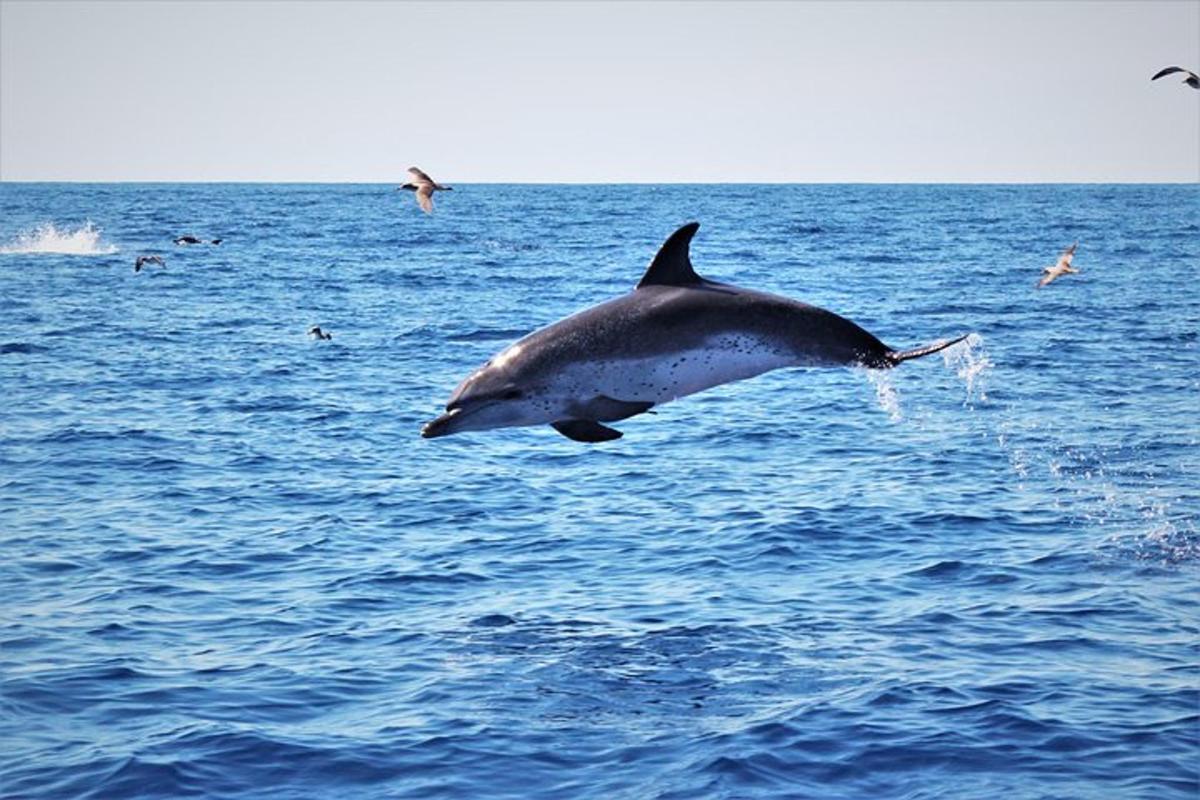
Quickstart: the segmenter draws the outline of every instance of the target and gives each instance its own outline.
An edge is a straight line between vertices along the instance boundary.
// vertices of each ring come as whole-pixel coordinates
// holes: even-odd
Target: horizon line
[[[1012,180],[891,180],[877,179],[827,180],[766,180],[762,181],[730,180],[595,181],[591,180],[536,181],[475,180],[454,181],[457,185],[472,186],[505,185],[526,186],[646,186],[671,185],[722,186],[871,185],[1146,185],[1200,185],[1200,176],[1192,180],[1156,179]],[[82,185],[113,184],[286,185],[396,185],[398,180],[337,180],[191,179],[144,179],[122,180],[80,179],[0,179],[0,184],[78,184]]]

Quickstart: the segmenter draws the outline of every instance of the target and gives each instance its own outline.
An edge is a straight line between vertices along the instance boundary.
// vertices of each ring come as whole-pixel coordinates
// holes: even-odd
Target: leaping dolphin
[[[566,437],[582,442],[610,441],[623,434],[603,424],[632,417],[659,405],[721,384],[746,379],[777,368],[856,366],[885,368],[945,349],[967,335],[908,350],[894,350],[856,324],[829,311],[788,298],[703,279],[692,269],[688,247],[700,224],[691,221],[669,236],[632,292],[580,312],[527,335],[492,358],[458,385],[446,406],[446,412],[423,427],[422,436],[432,438],[473,430],[549,424]]]

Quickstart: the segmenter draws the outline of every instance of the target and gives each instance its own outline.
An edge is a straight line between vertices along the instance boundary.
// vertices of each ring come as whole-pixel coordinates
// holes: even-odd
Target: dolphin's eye
[[[501,395],[501,399],[506,400],[514,400],[519,399],[524,395],[521,391],[516,389],[512,389],[505,392]]]

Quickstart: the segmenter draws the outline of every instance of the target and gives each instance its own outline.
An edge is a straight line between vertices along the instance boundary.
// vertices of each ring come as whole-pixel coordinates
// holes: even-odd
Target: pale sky
[[[1173,77],[1149,81],[1160,67],[1177,64],[1200,72],[1200,0],[1156,2],[685,2],[564,3],[77,2],[0,0],[0,179],[98,181],[397,181],[413,163],[445,182],[687,182],[1200,181],[1200,94]]]

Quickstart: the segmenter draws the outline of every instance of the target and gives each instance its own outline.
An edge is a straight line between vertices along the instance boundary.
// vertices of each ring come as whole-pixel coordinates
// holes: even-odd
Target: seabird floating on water
[[[398,188],[415,192],[417,201],[421,209],[426,213],[431,213],[433,208],[432,196],[435,191],[452,191],[452,187],[444,186],[437,183],[423,171],[416,167],[411,167],[407,170],[413,177],[412,182],[404,184]]]
[[[153,255],[142,255],[137,257],[135,264],[134,271],[139,272],[145,264],[156,264],[161,266],[165,266],[165,261],[161,256]]]
[[[1080,271],[1073,268],[1071,264],[1078,242],[1076,242],[1064,250],[1055,264],[1051,266],[1043,268],[1044,275],[1037,285],[1040,289],[1065,274],[1074,274]]]
[[[1178,66],[1170,66],[1161,70],[1152,77],[1151,80],[1156,80],[1167,75],[1181,72],[1187,74],[1183,82],[1194,89],[1200,90],[1200,77],[1196,73]]]
[[[333,338],[331,333],[325,332],[318,326],[314,326],[309,329],[308,333],[317,339],[322,340],[330,340]]]

